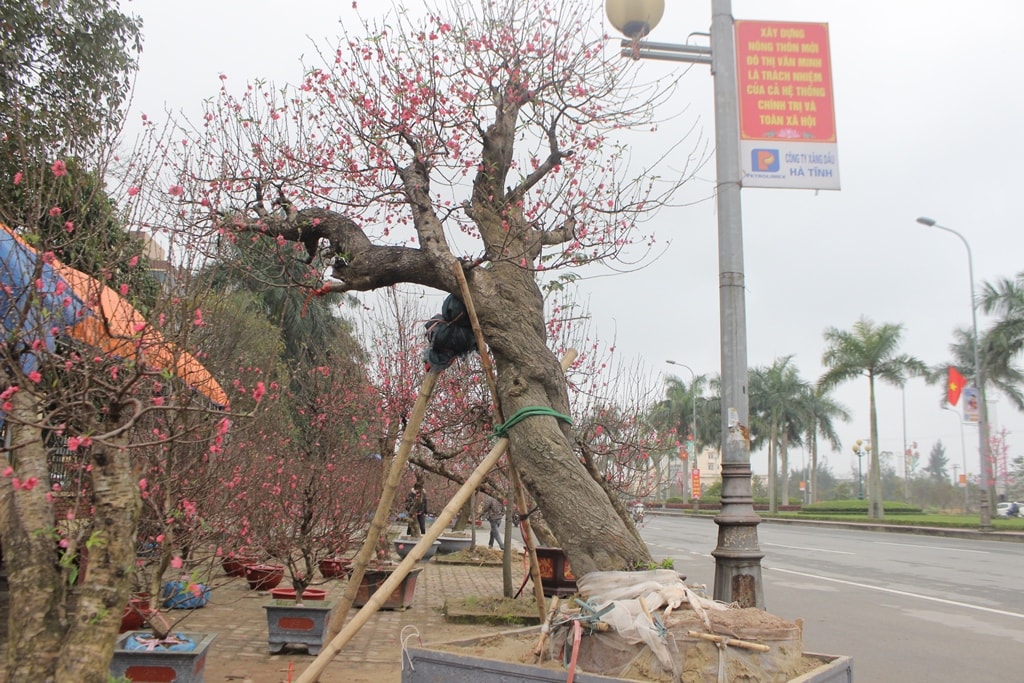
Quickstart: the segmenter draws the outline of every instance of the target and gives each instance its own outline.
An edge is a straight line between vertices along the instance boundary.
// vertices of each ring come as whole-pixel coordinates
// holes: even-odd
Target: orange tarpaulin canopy
[[[191,354],[165,339],[158,329],[153,327],[134,306],[114,290],[88,275],[53,259],[48,262],[56,275],[65,281],[68,289],[84,303],[85,310],[79,312],[76,322],[65,328],[65,334],[89,346],[124,359],[132,360],[153,368],[170,372],[217,405],[226,408],[229,404],[226,393],[204,366]],[[0,224],[1,228],[14,237],[25,249],[38,256],[37,252],[6,225]]]

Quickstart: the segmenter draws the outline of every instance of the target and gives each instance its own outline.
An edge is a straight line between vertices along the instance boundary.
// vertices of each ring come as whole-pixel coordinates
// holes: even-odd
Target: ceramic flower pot
[[[286,645],[305,645],[310,656],[319,654],[326,639],[330,615],[335,603],[331,601],[318,601],[300,605],[276,600],[264,606],[268,622],[268,648],[270,654],[280,653]]]
[[[404,559],[417,544],[419,539],[401,537],[393,541],[395,550],[400,557]],[[427,561],[436,553],[441,544],[440,541],[434,541],[432,545],[429,547],[420,561]]]
[[[205,663],[210,645],[216,636],[216,633],[174,633],[173,638],[165,641],[156,641],[151,634],[143,631],[133,631],[121,635],[117,639],[110,667],[111,677],[139,681],[173,681],[177,683],[203,683]]]
[[[352,560],[349,558],[339,558],[325,558],[320,560],[318,564],[321,576],[326,579],[345,577],[350,571]]]
[[[472,543],[472,539],[468,537],[456,536],[442,536],[438,537],[439,546],[435,554],[441,555],[450,554],[462,551],[468,551]]]
[[[275,588],[280,584],[284,577],[284,567],[281,565],[257,564],[253,564],[245,566],[245,575],[251,589],[256,590],[269,590]]]
[[[412,606],[417,578],[424,568],[417,567],[410,570],[407,576],[397,585],[380,606],[381,610],[395,610],[402,611]],[[390,568],[367,569],[357,590],[353,603],[353,607],[362,607],[368,602],[391,575],[394,569]]]
[[[130,597],[129,601],[124,610],[120,627],[119,633],[124,633],[128,631],[137,630],[142,628],[148,615],[151,611],[149,604],[149,593],[139,593]]]
[[[245,568],[248,565],[259,563],[259,559],[256,555],[235,554],[234,555],[224,556],[222,560],[222,567],[227,575],[242,578],[246,577]]]

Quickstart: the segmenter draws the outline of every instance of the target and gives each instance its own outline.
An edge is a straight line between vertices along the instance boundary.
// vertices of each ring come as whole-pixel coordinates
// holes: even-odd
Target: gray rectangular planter
[[[403,661],[402,683],[564,683],[566,676],[565,670],[547,668],[455,653],[426,647],[407,647]],[[809,657],[820,660],[822,664],[809,672],[793,679],[788,683],[853,683],[852,659],[848,657],[805,653]],[[574,681],[581,683],[636,683],[632,680],[581,672],[577,672]],[[455,641],[452,645],[473,645],[478,639]],[[520,629],[511,633],[534,632],[539,634],[539,629]]]
[[[318,655],[326,639],[328,623],[335,601],[307,601],[300,605],[290,600],[276,600],[271,603],[263,605],[267,615],[268,627],[268,648],[270,654],[280,653],[287,644],[304,645],[310,655]]]
[[[120,635],[115,645],[115,649],[110,668],[111,677],[123,677],[142,683],[157,681],[174,681],[174,683],[205,683],[204,672],[207,652],[217,633],[196,633],[182,632],[181,635],[195,641],[197,645],[193,650],[179,651],[156,648],[152,650],[125,650],[124,643],[141,631],[130,631]]]

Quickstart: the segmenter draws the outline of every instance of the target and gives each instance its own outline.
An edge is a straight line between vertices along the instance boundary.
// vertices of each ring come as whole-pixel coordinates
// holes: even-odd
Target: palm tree
[[[708,443],[713,432],[705,419],[705,427],[702,431],[699,427],[700,420],[696,419],[698,411],[698,403],[708,379],[703,375],[695,375],[689,386],[681,379],[671,375],[665,378],[665,399],[654,405],[651,416],[652,423],[663,430],[674,430],[679,437],[685,439],[687,435],[693,435],[693,453],[689,455],[694,460],[690,463],[695,465],[697,453],[703,445]]]
[[[1024,371],[1012,363],[1013,355],[1005,352],[1009,343],[1003,334],[1003,329],[998,321],[992,328],[982,334],[980,342],[980,355],[985,375],[986,389],[993,386],[1006,396],[1019,410],[1024,410]],[[974,352],[973,331],[969,328],[956,328],[953,333],[955,339],[949,346],[951,357],[949,362],[936,365],[931,368],[927,377],[928,381],[941,387],[940,405],[946,405],[947,397],[948,366],[956,367],[966,377],[976,376],[974,366]]]
[[[903,329],[902,325],[892,324],[877,324],[866,318],[861,318],[851,330],[827,329],[824,334],[827,348],[823,356],[823,363],[828,369],[818,383],[823,389],[830,389],[848,380],[863,376],[869,379],[869,407],[871,447],[869,477],[869,492],[870,496],[869,517],[873,519],[884,519],[884,510],[882,497],[875,385],[877,378],[899,387],[904,386],[910,375],[927,375],[927,369],[923,362],[909,355],[898,352]]]
[[[819,380],[817,385],[811,388],[805,400],[808,421],[807,434],[807,440],[810,450],[810,470],[808,477],[810,484],[810,491],[809,502],[817,501],[818,491],[817,479],[818,471],[817,447],[819,435],[828,440],[835,450],[841,450],[841,444],[834,426],[834,420],[850,421],[850,414],[846,407],[835,401],[829,394],[830,390],[824,387]]]
[[[1024,270],[1013,279],[1005,278],[991,282],[983,283],[978,303],[985,313],[997,316],[996,322],[983,336],[981,348],[986,381],[991,382],[1010,398],[1020,410],[1024,410],[1024,396],[1021,392],[1021,387],[1024,383],[1024,374],[1019,367],[1013,366],[1013,361],[1019,357],[1024,346]]]
[[[767,433],[769,464],[769,508],[772,513],[778,510],[777,481],[781,469],[781,493],[784,504],[788,503],[788,445],[801,445],[806,413],[803,400],[808,390],[808,385],[799,375],[799,371],[792,363],[792,355],[774,361],[771,366],[754,368],[750,374],[749,384],[752,431]],[[759,437],[751,444],[763,442],[763,437]]]

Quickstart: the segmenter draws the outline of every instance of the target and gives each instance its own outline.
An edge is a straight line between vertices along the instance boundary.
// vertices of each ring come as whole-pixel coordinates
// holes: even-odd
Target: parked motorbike
[[[631,509],[631,513],[634,523],[638,524],[643,523],[645,514],[645,509],[643,504],[635,504]]]

